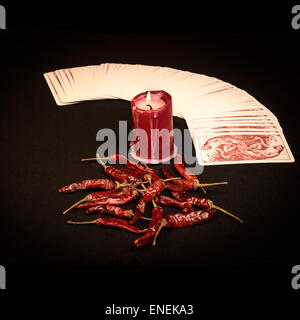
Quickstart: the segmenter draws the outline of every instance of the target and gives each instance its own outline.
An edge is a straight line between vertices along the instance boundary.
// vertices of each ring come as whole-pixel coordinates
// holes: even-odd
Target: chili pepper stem
[[[90,201],[92,200],[92,196],[91,195],[87,195],[87,196],[77,202],[63,212],[62,214],[65,214],[73,208],[79,204],[86,201]]]
[[[121,184],[117,181],[115,181],[116,185],[115,189],[116,189],[126,186],[126,185]]]
[[[121,184],[117,181],[113,181],[117,184],[116,185],[115,189],[117,189],[129,186],[132,184],[130,183],[125,183]]]
[[[81,159],[81,162],[90,161],[101,160],[99,159],[104,160],[108,160],[111,158],[109,157],[100,157],[102,158],[98,157],[96,158],[85,158]]]
[[[213,204],[212,203],[211,208],[213,208],[223,212],[224,213],[232,217],[242,223],[244,222],[243,220],[237,217],[231,213],[225,210],[224,209],[217,206]]]
[[[146,163],[143,163],[143,165],[144,165],[146,169],[150,169],[149,168]]]
[[[148,220],[148,221],[152,221],[154,219],[142,216],[141,219]]]
[[[162,179],[163,183],[164,182],[175,180],[182,180],[182,178],[180,177],[171,177],[173,178]]]
[[[206,189],[205,191],[204,187],[201,187],[201,189],[205,195],[207,194]]]
[[[157,207],[157,205],[155,201],[153,200],[155,199],[152,199],[152,203],[154,207]],[[142,184],[143,188],[146,190],[147,190],[143,183]],[[151,218],[150,220],[152,220]]]
[[[134,198],[137,198],[138,194],[139,194],[137,190],[133,190],[135,189],[134,187],[132,191]]]
[[[143,182],[142,185],[143,189],[147,190],[146,189],[146,188]]]
[[[152,184],[152,178],[150,174],[146,174],[145,176],[144,174],[144,179],[146,179],[148,183]]]
[[[141,190],[135,187],[131,186],[132,189],[139,193],[143,194],[144,192],[144,190]]]
[[[154,200],[152,198],[152,203],[155,208],[157,206]],[[142,182],[143,189],[146,190],[147,190],[147,189],[143,183]]]
[[[156,241],[157,237],[161,230],[167,223],[165,219],[163,219],[160,224],[155,234],[152,244],[152,246],[156,246]]]
[[[99,161],[104,168],[105,171],[107,169],[107,166],[104,163],[100,157],[97,157],[96,160],[99,160]],[[97,155],[98,156],[98,155]]]
[[[116,185],[117,183],[116,189],[124,187],[131,186],[132,184],[133,183],[128,183],[120,184],[119,182],[115,181]],[[149,183],[149,181],[143,181],[142,183],[144,184],[145,183]]]
[[[67,223],[70,224],[76,225],[85,224],[96,224],[97,222],[97,220],[87,221],[80,222],[68,220]]]
[[[204,187],[217,185],[221,185],[228,184],[228,182],[218,182],[216,183],[199,184],[196,184],[197,187]]]

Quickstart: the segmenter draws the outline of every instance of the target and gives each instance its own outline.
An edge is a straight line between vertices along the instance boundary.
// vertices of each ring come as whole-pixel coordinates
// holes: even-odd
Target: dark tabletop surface
[[[245,293],[265,295],[294,294],[290,287],[292,265],[299,263],[299,212],[298,199],[299,165],[298,122],[297,113],[299,106],[299,52],[294,37],[289,35],[213,34],[192,32],[166,33],[111,32],[31,31],[8,31],[0,32],[0,71],[1,135],[0,140],[2,169],[0,231],[0,264],[6,266],[9,284],[18,292],[29,286],[39,291],[78,289],[97,290],[109,277],[111,285],[105,287],[107,295],[115,296],[135,293],[139,296],[139,288],[155,283],[160,286],[158,295],[172,297],[194,288],[212,295],[229,291],[234,295]],[[86,192],[63,195],[57,193],[59,187],[78,180],[105,176],[103,169],[95,162],[81,163],[80,159],[94,155],[100,143],[96,141],[96,132],[102,128],[118,130],[118,120],[128,120],[128,131],[132,127],[129,102],[118,100],[92,101],[64,107],[57,107],[42,73],[62,68],[98,64],[107,62],[127,63],[166,66],[217,77],[247,91],[277,116],[295,158],[295,163],[207,166],[199,179],[204,182],[229,181],[228,185],[208,188],[208,196],[217,204],[243,218],[245,223],[241,224],[223,214],[217,214],[214,220],[199,226],[161,232],[157,247],[135,248],[132,243],[137,236],[123,231],[93,226],[74,227],[65,223],[67,219],[84,220],[83,212],[71,211],[67,217],[60,213],[71,204],[81,198]],[[187,128],[184,120],[174,117],[174,128]],[[151,166],[159,172],[160,165]],[[173,208],[164,212],[175,212]]]

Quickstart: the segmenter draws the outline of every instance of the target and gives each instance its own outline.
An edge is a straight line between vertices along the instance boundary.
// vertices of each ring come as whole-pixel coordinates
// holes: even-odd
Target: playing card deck
[[[185,119],[192,136],[199,164],[208,165],[272,162],[294,162],[294,158],[276,116],[247,92],[231,84],[210,76],[175,69],[167,67],[110,63],[57,70],[43,74],[57,105],[62,106],[88,100],[121,99],[130,101],[133,97],[142,92],[154,90],[163,90],[169,93],[172,97],[174,115]]]

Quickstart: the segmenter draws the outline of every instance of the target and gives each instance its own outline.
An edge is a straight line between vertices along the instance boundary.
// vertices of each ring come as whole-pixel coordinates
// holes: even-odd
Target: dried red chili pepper
[[[195,180],[190,180],[183,179],[179,180],[172,180],[170,184],[169,182],[166,186],[170,190],[179,192],[186,191],[193,191],[197,189],[199,187],[214,186],[216,185],[227,184],[227,182],[221,182],[204,184],[200,184]],[[174,178],[170,172],[169,172],[165,166],[162,166],[162,173],[164,177],[170,179]]]
[[[117,184],[113,181],[109,179],[85,179],[87,180],[78,181],[63,187],[59,189],[60,194],[61,193],[69,193],[81,190],[85,190],[91,188],[99,188],[107,190],[109,190],[113,189],[117,187]]]
[[[159,180],[160,179],[156,173],[152,168],[149,168],[145,163],[144,166],[141,166],[140,164],[139,168],[136,168],[136,171],[139,171],[142,175],[143,173],[143,178],[148,181],[149,181],[150,184],[155,181]]]
[[[190,212],[186,214],[179,212],[181,213],[176,213],[167,215],[162,219],[160,224],[154,237],[153,244],[153,246],[155,246],[157,237],[163,227],[172,228],[179,228],[193,225],[210,220],[214,217],[216,210],[214,209],[208,209],[206,210],[201,210]]]
[[[104,192],[98,192],[92,193],[88,195],[79,201],[74,204],[62,213],[64,214],[71,210],[73,208],[81,209],[84,208],[97,205],[118,205],[127,203],[131,201],[137,197],[138,193],[137,191],[130,188],[124,188],[122,189],[110,190],[115,192],[114,193],[107,191],[105,195]],[[82,202],[87,202],[83,204]]]
[[[142,182],[142,180],[123,172],[122,169],[120,169],[110,166],[105,165],[101,159],[99,158],[98,158],[105,171],[105,173],[114,179],[123,184],[133,184],[136,186],[140,185]]]
[[[109,157],[99,158],[101,157],[93,158],[89,158],[81,159],[82,162],[86,161],[95,160],[109,160],[113,162],[124,164],[125,164],[127,168],[135,170],[139,170],[143,171],[144,169],[144,167],[142,165],[131,161],[126,157],[122,155],[118,154],[114,154]]]
[[[143,171],[144,169],[143,165],[131,161],[126,157],[122,155],[118,154],[116,154],[109,157],[110,160],[115,161],[119,163],[125,164],[127,168],[134,170],[138,170]]]
[[[105,191],[95,192],[91,193],[88,195],[87,196],[90,200],[87,201],[92,201],[99,200],[105,198],[115,198],[120,196],[124,194],[128,194],[131,193],[132,190],[131,190],[127,187],[123,188],[121,188]]]
[[[137,197],[138,193],[136,190],[129,189],[126,193],[115,197],[104,197],[100,198],[77,205],[74,207],[77,209],[81,209],[97,205],[120,205],[128,203],[132,201]]]
[[[125,169],[121,169],[123,173],[136,177],[138,179],[142,179],[149,182],[151,184],[152,182],[160,179],[156,174],[153,169],[148,168],[143,171],[136,169],[138,170]],[[137,181],[139,182],[130,185],[135,186],[136,186],[140,185],[139,180]]]
[[[172,183],[167,183],[166,188],[173,191],[181,192],[188,191],[192,191],[196,190],[195,188],[195,184],[191,181],[185,180],[181,182],[183,183],[178,184]]]
[[[163,191],[165,187],[165,183],[161,180],[158,180],[152,183],[144,192],[142,196],[139,200],[134,212],[134,216],[130,222],[130,223],[134,224],[136,222],[141,218],[144,213],[146,204],[153,199],[157,195],[158,195]]]
[[[180,201],[187,202],[188,202],[191,204],[204,209],[209,209],[211,206],[211,201],[205,198],[194,196],[186,193],[176,192],[172,192],[173,197]]]
[[[116,218],[98,218],[98,219],[91,221],[77,222],[71,221],[67,221],[68,224],[78,225],[87,224],[96,224],[99,226],[108,226],[120,228],[134,233],[143,233],[147,231],[147,229],[140,229],[137,227],[132,225],[126,221]]]
[[[165,178],[167,179],[174,178],[174,177],[168,170],[165,165],[162,165],[161,170],[162,173],[164,177]],[[175,180],[174,182],[175,184],[183,180],[183,179],[179,180]]]
[[[137,247],[141,247],[147,244],[152,242],[155,234],[159,226],[163,216],[162,215],[163,211],[161,207],[156,206],[156,207],[153,208],[152,213],[152,221],[149,222],[148,228],[144,235],[134,241],[134,245]]]
[[[215,205],[212,201],[208,199],[187,194],[186,193],[172,192],[172,194],[177,200],[181,201],[188,202],[191,204],[204,209],[209,209],[213,208],[219,210],[243,223],[243,220],[242,220],[231,213]]]
[[[144,172],[137,170],[125,169],[121,169],[123,173],[130,175],[138,179],[144,179],[144,174],[145,176]]]
[[[122,169],[120,169],[110,166],[106,166],[105,164],[105,173],[114,179],[120,182],[121,183],[133,183],[140,182],[141,185],[142,181],[141,180],[134,177],[123,172]]]
[[[154,199],[157,203],[162,205],[165,206],[177,207],[182,208],[182,212],[185,213],[193,211],[193,205],[188,202],[181,202],[173,198],[163,195],[159,195],[154,198]]]
[[[200,182],[197,177],[188,170],[183,163],[183,162],[182,158],[180,154],[178,154],[175,160],[174,165],[176,170],[186,179],[191,181],[195,181],[196,184],[200,185]],[[201,186],[201,190],[206,194],[206,190],[202,187]]]
[[[175,180],[168,184],[168,188],[172,190],[181,191],[185,191],[196,190],[197,188],[197,181],[195,180],[189,180],[184,179],[180,180]],[[165,178],[169,179],[174,177],[167,169],[163,164],[162,167],[162,173]]]
[[[116,154],[106,158],[99,158],[101,157],[95,158],[91,158],[81,159],[81,161],[99,160],[102,165],[105,166],[102,160],[104,159],[108,159],[112,161],[120,162],[125,164],[127,168],[134,170],[140,173],[141,174],[149,174],[151,178],[152,182],[160,179],[157,175],[154,170],[148,167],[144,167],[144,166],[138,163],[135,163],[131,161],[124,156],[122,155]],[[125,183],[125,181],[121,181],[121,183]],[[119,160],[123,159],[122,160],[122,161]]]
[[[180,154],[178,154],[174,162],[175,169],[182,175],[185,179],[193,181],[196,180],[200,185],[200,183],[197,177],[188,170],[183,163],[183,162],[182,158]]]
[[[147,173],[151,175],[152,181],[155,181],[160,179],[157,175],[154,170],[146,166],[146,167],[138,163],[133,162],[124,156],[119,154],[116,154],[109,157],[110,160],[125,164],[126,167],[133,170],[138,171],[141,173],[147,174]]]
[[[108,197],[117,197],[123,194],[128,192],[128,187],[124,187],[120,188],[115,188],[117,189],[103,191],[91,193],[92,197],[92,200],[101,199],[99,198]]]
[[[85,210],[86,215],[87,214],[94,214],[92,213],[102,214],[109,213],[115,216],[122,218],[132,218],[133,214],[133,210],[129,209],[128,210],[123,208],[112,205],[95,205],[97,206],[89,207]]]

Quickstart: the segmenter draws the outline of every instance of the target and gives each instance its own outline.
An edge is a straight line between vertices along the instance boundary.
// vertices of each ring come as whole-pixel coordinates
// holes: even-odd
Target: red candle
[[[131,100],[131,106],[133,125],[136,141],[138,141],[131,149],[131,155],[136,159],[142,162],[149,163],[158,163],[167,161],[173,158],[176,152],[174,149],[173,123],[172,110],[172,98],[168,93],[162,90],[157,91],[151,91],[140,93]]]

